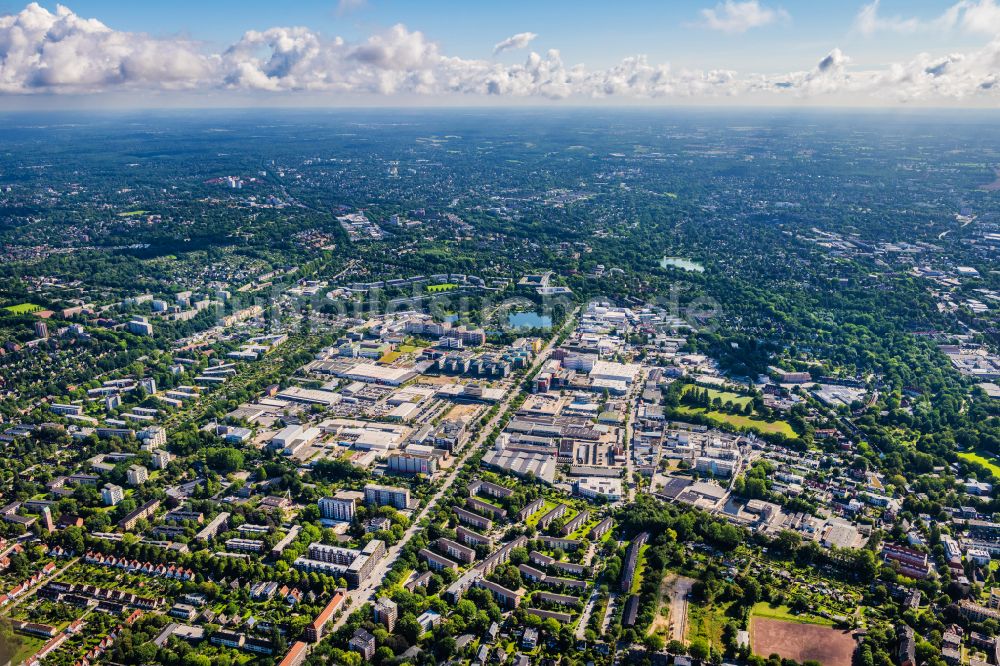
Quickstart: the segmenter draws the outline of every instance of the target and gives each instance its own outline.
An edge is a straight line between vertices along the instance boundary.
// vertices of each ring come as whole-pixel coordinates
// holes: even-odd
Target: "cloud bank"
[[[276,27],[261,31],[249,31],[222,52],[206,52],[197,44],[181,39],[158,39],[145,34],[116,31],[95,19],[83,18],[63,6],[52,13],[33,2],[16,14],[0,17],[0,95],[61,94],[91,94],[125,91],[267,92],[272,94],[323,93],[335,100],[338,95],[499,96],[517,98],[579,99],[708,99],[746,96],[785,99],[840,97],[892,102],[995,99],[1000,89],[1000,39],[978,49],[935,58],[925,54],[876,70],[857,70],[838,48],[817,56],[816,65],[808,70],[774,74],[749,74],[726,70],[679,69],[636,55],[604,69],[564,63],[558,50],[531,52],[517,64],[449,56],[423,34],[400,24],[357,43],[326,37],[304,27]],[[993,0],[962,2],[955,26],[989,20]],[[495,52],[527,47],[536,35],[521,32],[495,45]]]

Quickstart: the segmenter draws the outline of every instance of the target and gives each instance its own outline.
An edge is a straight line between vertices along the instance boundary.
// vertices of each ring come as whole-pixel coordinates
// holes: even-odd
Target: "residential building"
[[[126,475],[128,483],[133,486],[137,486],[147,481],[149,477],[147,468],[140,465],[133,465],[128,468]]]
[[[390,633],[393,631],[397,617],[397,604],[387,597],[380,597],[377,601],[374,607],[374,617],[375,621],[384,624]]]
[[[375,637],[369,632],[362,628],[358,628],[348,643],[350,649],[359,652],[366,661],[373,659],[376,647],[375,642]]]
[[[410,504],[410,494],[409,489],[403,488],[379,485],[373,484],[365,485],[364,491],[365,497],[365,503],[377,506],[392,506],[398,509],[407,509]]]
[[[152,452],[151,463],[154,469],[161,470],[165,469],[173,458],[172,454],[163,450],[157,450]]]
[[[350,491],[340,491],[332,497],[326,497],[322,498],[318,501],[318,505],[321,517],[330,520],[349,522],[354,520],[357,502],[365,495],[361,493]]]
[[[103,487],[101,492],[103,503],[107,506],[115,506],[124,499],[124,491],[121,486],[109,483]]]

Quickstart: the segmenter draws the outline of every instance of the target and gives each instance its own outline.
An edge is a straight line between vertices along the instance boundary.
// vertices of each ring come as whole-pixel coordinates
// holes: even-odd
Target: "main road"
[[[345,602],[345,612],[333,623],[330,634],[340,628],[347,620],[352,609],[375,600],[376,592],[381,585],[386,574],[395,563],[407,543],[421,530],[420,521],[434,510],[442,498],[453,485],[467,458],[475,451],[480,449],[505,415],[510,411],[512,403],[523,390],[516,384],[500,404],[493,417],[480,429],[475,441],[469,444],[455,461],[440,487],[418,514],[413,516],[411,525],[397,543],[388,549],[386,555],[375,567],[361,586],[347,592]],[[579,307],[568,318],[563,327],[553,335],[524,374],[528,376],[547,361],[562,332],[572,327]]]

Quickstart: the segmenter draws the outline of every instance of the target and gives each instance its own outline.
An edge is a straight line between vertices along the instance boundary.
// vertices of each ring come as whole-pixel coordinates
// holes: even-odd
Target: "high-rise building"
[[[51,510],[48,506],[44,506],[41,513],[45,529],[50,533],[54,532],[55,528],[52,516]]]
[[[146,393],[152,395],[156,393],[156,383],[155,379],[150,377],[151,378],[144,378],[140,380],[140,384]]]
[[[160,426],[150,426],[138,432],[135,436],[143,442],[143,446],[149,446],[155,449],[160,448],[166,445],[166,429]]]
[[[397,617],[397,604],[387,597],[380,597],[374,607],[374,617],[375,621],[384,624],[389,632],[393,631]]]
[[[44,321],[36,321],[34,324],[34,329],[36,337],[44,339],[49,337],[47,325]]]
[[[124,491],[120,486],[109,483],[103,487],[101,492],[103,501],[106,506],[115,506],[124,499]]]
[[[127,325],[129,332],[138,335],[149,336],[153,336],[153,328],[146,318],[141,316],[135,316]]]
[[[136,486],[141,484],[148,480],[149,477],[147,468],[140,465],[133,465],[128,468],[126,474],[127,480],[130,485]]]
[[[366,503],[381,506],[389,505],[399,509],[404,509],[408,508],[410,501],[409,489],[373,484],[367,484],[364,489]]]
[[[340,491],[332,497],[324,497],[319,500],[318,505],[320,512],[322,518],[332,520],[349,522],[354,520],[356,506],[359,500],[363,495],[360,493],[348,491]]]
[[[173,457],[169,452],[162,450],[157,450],[152,453],[151,463],[154,469],[160,470],[165,469]]]

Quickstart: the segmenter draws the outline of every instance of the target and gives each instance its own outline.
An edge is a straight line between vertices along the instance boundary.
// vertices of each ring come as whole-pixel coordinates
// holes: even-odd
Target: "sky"
[[[608,105],[936,106],[994,108],[1000,100],[1000,0],[628,0],[503,0],[300,0],[281,2],[254,0],[172,0],[168,2],[70,0],[65,4],[0,1],[0,108],[28,108],[267,105],[282,106]]]

